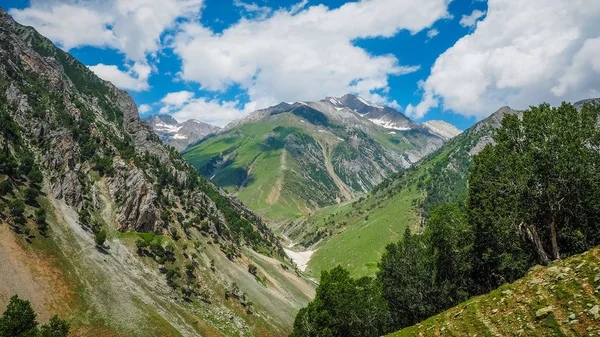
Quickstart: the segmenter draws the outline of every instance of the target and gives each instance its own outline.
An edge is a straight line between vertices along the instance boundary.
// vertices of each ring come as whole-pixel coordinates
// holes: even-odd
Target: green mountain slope
[[[488,294],[473,298],[423,322],[389,335],[394,337],[411,336],[581,336],[592,336],[600,333],[600,298],[597,290],[600,286],[600,249],[596,248],[587,252],[543,268],[539,266],[533,268],[528,275],[511,284],[507,284]]]
[[[427,129],[411,121],[395,110],[376,106],[354,96],[348,95],[338,99],[325,99],[319,102],[285,103],[254,113],[239,122],[235,122],[217,135],[202,141],[183,152],[184,158],[198,169],[202,175],[235,194],[245,203],[259,214],[277,222],[296,218],[328,205],[350,200],[357,195],[368,191],[392,174],[407,167],[413,162],[441,146],[444,140]],[[345,101],[352,102],[352,108],[346,105]]]
[[[71,322],[73,336],[191,336],[288,335],[295,314],[314,294],[313,285],[296,273],[277,239],[255,213],[204,178],[175,151],[163,145],[147,124],[140,120],[136,105],[128,94],[100,79],[86,67],[29,27],[21,26],[0,9],[0,255],[0,307],[4,307],[13,293],[30,300],[42,319],[57,314]]]
[[[436,205],[461,199],[465,195],[467,186],[467,174],[471,161],[471,156],[481,150],[492,138],[493,129],[499,126],[504,114],[520,112],[503,107],[490,116],[454,138],[413,166],[394,175],[376,187],[367,195],[349,204],[335,205],[315,212],[309,216],[284,225],[280,229],[282,233],[301,246],[316,250],[309,263],[307,271],[316,277],[322,271],[340,264],[349,270],[354,277],[374,274],[377,263],[386,244],[399,240],[407,227],[411,227],[414,231],[419,231],[429,210]]]

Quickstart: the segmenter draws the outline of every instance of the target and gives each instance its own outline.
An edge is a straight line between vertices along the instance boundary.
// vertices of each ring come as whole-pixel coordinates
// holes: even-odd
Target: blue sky
[[[531,1],[498,0],[378,0],[353,2],[338,0],[174,0],[167,2],[155,0],[113,0],[98,2],[91,0],[4,0],[2,6],[20,22],[33,26],[104,78],[129,92],[141,109],[141,114],[168,113],[179,119],[194,118],[221,126],[254,110],[284,101],[312,100],[353,92],[377,103],[393,106],[418,121],[442,119],[464,129],[504,105],[522,108],[545,101],[552,103],[598,96],[600,67],[593,57],[600,48],[600,9],[597,1],[581,0],[570,7],[565,0]],[[537,22],[541,3],[547,11],[549,25]]]

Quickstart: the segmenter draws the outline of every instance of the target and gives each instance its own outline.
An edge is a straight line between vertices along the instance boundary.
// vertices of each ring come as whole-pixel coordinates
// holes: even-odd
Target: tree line
[[[424,232],[416,235],[407,229],[402,240],[387,246],[378,265],[379,269],[375,277],[354,280],[342,266],[323,272],[315,299],[299,312],[295,320],[292,337],[317,336],[379,336],[417,323],[470,298],[490,291],[503,284],[520,278],[535,264],[546,265],[567,256],[582,252],[600,244],[600,105],[586,104],[580,111],[570,104],[563,103],[559,108],[543,104],[525,111],[522,117],[506,115],[494,136],[494,141],[475,156],[468,177],[468,195],[464,201],[439,205],[431,210]]]

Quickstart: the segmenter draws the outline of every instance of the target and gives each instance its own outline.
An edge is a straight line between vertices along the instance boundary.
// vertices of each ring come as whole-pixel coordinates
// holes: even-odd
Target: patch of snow
[[[385,128],[390,129],[401,131],[406,131],[412,129],[409,127],[401,127],[399,126],[395,123],[391,121],[380,118],[378,119],[368,119],[372,122],[377,125],[381,126]]]
[[[336,98],[332,97],[330,98],[329,99],[329,100],[332,104],[337,105],[344,105]]]
[[[212,175],[210,179],[211,181],[216,175],[216,173]]]
[[[173,138],[174,139],[185,139],[189,138],[185,135],[183,135],[178,133],[174,135]]]
[[[327,132],[325,130],[319,129],[318,132]]]
[[[345,140],[339,137],[337,137],[338,140],[343,141]]]
[[[154,125],[158,132],[159,131],[163,132],[174,133],[178,132],[182,127],[183,126],[177,125],[171,125],[162,123],[158,123]]]
[[[304,123],[304,120],[300,120],[301,123]]]
[[[284,252],[290,257],[301,271],[305,271],[310,260],[315,251],[316,250],[309,250],[305,251],[297,252],[284,248]]]
[[[344,107],[335,107],[336,110],[339,111],[344,109]]]
[[[360,97],[356,97],[364,104],[373,107],[381,109],[383,109],[383,107],[379,105],[375,104],[372,103],[366,100],[359,96]]]
[[[389,134],[396,134],[396,132],[392,131],[390,131]]]

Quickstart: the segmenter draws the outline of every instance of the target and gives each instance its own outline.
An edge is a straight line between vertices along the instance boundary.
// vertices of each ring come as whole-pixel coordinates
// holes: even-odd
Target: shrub
[[[103,228],[102,230],[101,230],[95,234],[94,241],[95,239],[95,244],[98,246],[103,246],[107,237],[106,232]]]

